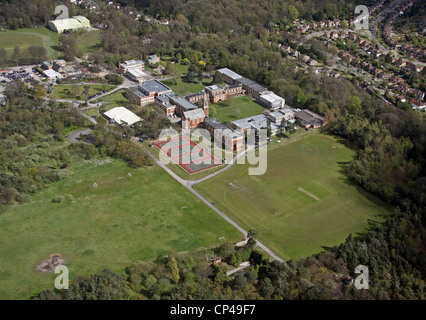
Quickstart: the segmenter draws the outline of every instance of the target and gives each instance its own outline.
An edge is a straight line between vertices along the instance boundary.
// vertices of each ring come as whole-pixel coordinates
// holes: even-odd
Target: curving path
[[[196,184],[206,180],[224,171],[229,169],[234,164],[238,157],[245,155],[245,153],[242,153],[233,159],[233,160],[227,167],[204,178],[196,181],[188,181],[181,178],[177,175],[165,165],[156,157],[150,152],[144,148],[143,148],[149,157],[159,166],[197,197],[224,219],[242,233],[247,238],[247,231],[245,230],[216,207],[195,190],[194,190],[193,186]],[[257,246],[263,250],[274,260],[284,263],[285,261],[282,259],[271,250],[259,241],[257,239]],[[136,138],[132,138],[132,141],[139,145],[140,145]]]

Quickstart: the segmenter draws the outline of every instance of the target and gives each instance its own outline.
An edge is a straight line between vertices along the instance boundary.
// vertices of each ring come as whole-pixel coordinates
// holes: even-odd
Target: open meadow
[[[89,274],[108,268],[113,271],[121,272],[134,261],[153,259],[160,255],[166,255],[173,249],[179,252],[218,245],[224,241],[239,241],[242,235],[161,169],[157,166],[132,170],[123,161],[108,159],[93,160],[70,167],[69,177],[52,185],[48,188],[32,197],[28,203],[12,207],[0,216],[2,231],[0,235],[0,299],[25,299],[43,289],[53,289],[55,274],[40,273],[36,271],[36,266],[53,254],[61,254],[65,259],[65,265],[70,269],[70,280],[77,275]]]
[[[35,28],[29,28],[14,30],[0,31],[0,47],[5,48],[7,53],[11,54],[16,46],[21,47],[21,49],[25,49],[31,46],[40,46],[46,49],[50,59],[54,59],[58,57],[59,53],[56,48],[59,42],[59,35],[55,33],[44,27],[39,27]]]
[[[294,142],[279,147],[275,144],[268,153],[268,165],[266,174],[259,176],[248,176],[248,165],[235,165],[226,172],[195,186],[199,192],[237,223],[247,230],[254,229],[259,232],[258,239],[284,259],[295,259],[308,256],[321,251],[326,246],[339,245],[350,233],[354,235],[365,232],[372,222],[383,222],[390,213],[385,204],[375,197],[348,182],[343,171],[343,166],[350,161],[355,152],[345,142],[333,137],[320,134],[311,134]]]

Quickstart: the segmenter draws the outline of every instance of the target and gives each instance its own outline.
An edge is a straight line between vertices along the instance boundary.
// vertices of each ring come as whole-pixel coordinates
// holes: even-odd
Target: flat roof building
[[[262,95],[268,92],[267,88],[254,81],[243,77],[235,81],[243,86],[242,87],[246,92],[246,94],[257,100]]]
[[[242,76],[227,68],[224,68],[216,70],[222,74],[223,81],[227,83],[232,85],[237,83],[236,81],[241,78],[242,78]]]
[[[112,120],[116,123],[120,125],[126,125],[130,126],[134,124],[135,123],[142,121],[143,119],[124,107],[116,107],[104,113],[104,114],[110,121]]]
[[[132,80],[141,83],[147,78],[147,74],[139,69],[138,69],[134,68],[136,69],[131,69],[127,70],[126,75]]]
[[[128,70],[133,69],[139,69],[140,71],[144,71],[145,69],[145,65],[143,61],[139,60],[129,60],[122,63],[119,63],[119,69],[121,73],[125,74]]]
[[[284,107],[285,105],[285,99],[277,95],[274,92],[270,91],[269,92],[260,96],[258,100],[260,104],[267,108],[274,110],[280,109]]]

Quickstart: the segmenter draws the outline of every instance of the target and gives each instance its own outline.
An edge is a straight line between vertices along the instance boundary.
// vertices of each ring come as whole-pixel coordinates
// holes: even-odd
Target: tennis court
[[[195,173],[212,168],[223,164],[222,162],[216,158],[207,150],[185,136],[180,136],[166,141],[162,141],[155,144],[156,147],[170,158],[189,174]]]

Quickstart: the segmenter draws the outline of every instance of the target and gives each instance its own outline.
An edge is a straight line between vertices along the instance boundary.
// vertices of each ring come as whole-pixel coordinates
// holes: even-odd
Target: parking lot
[[[20,80],[24,82],[25,83],[30,83],[33,79],[39,80],[38,76],[36,75],[37,71],[31,67],[16,67],[14,68],[9,68],[4,70],[0,70],[0,83],[4,85],[14,80]]]

